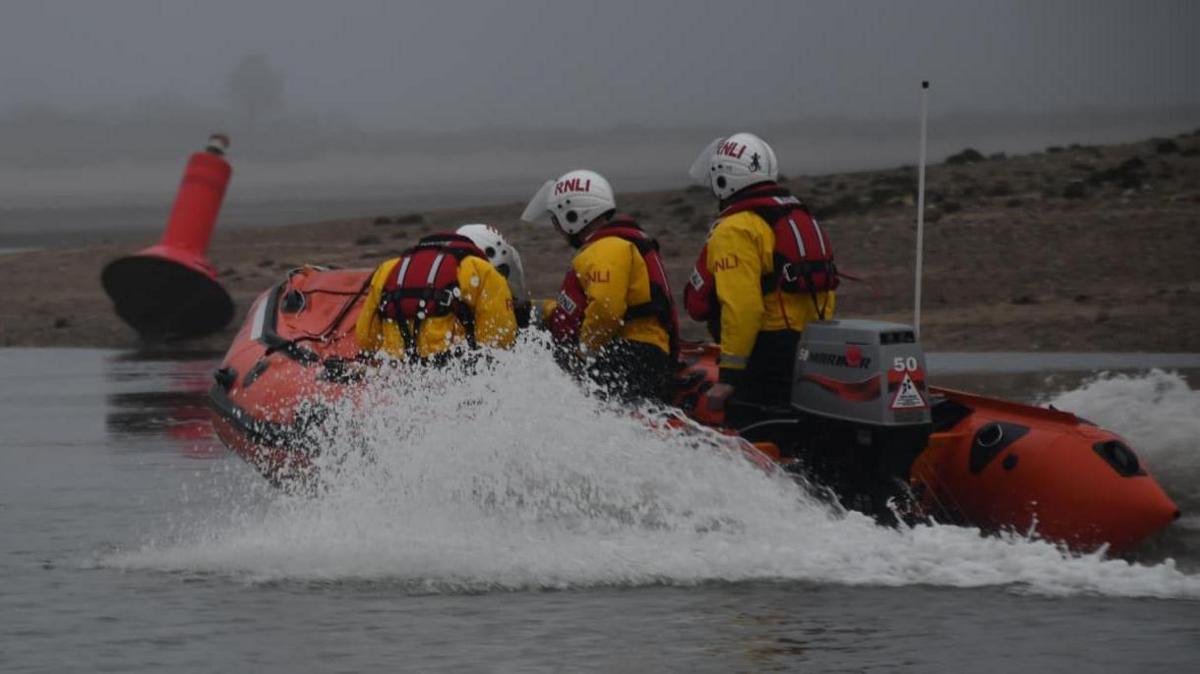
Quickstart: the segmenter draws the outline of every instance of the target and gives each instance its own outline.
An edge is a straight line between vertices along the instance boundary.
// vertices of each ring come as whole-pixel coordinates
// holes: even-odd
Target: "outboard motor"
[[[867,320],[838,320],[807,323],[795,362],[792,404],[800,416],[801,432],[796,434],[795,458],[805,472],[837,493],[844,505],[889,521],[893,515],[887,500],[906,493],[910,469],[916,456],[926,447],[932,427],[924,355],[911,326]]]

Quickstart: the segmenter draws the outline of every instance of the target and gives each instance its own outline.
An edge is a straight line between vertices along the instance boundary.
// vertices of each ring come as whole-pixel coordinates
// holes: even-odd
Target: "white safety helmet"
[[[467,224],[459,227],[456,233],[469,239],[486,254],[491,263],[508,281],[515,302],[519,304],[527,299],[523,266],[517,249],[509,244],[503,236],[496,228],[486,224]]]
[[[563,175],[556,180],[547,181],[530,201],[521,217],[524,221],[534,223],[552,223],[569,235],[575,235],[597,218],[615,209],[616,205],[611,186],[603,176],[591,170],[574,170]]]
[[[692,164],[689,174],[697,184],[707,186],[723,201],[742,189],[761,182],[778,180],[778,167],[776,157],[770,146],[760,138],[750,133],[738,133],[726,138],[718,138],[711,142]]]

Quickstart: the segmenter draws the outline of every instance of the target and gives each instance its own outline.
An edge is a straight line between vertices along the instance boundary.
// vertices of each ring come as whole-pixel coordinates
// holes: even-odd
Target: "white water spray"
[[[263,503],[249,498],[231,513],[198,513],[195,522],[132,550],[111,555],[102,562],[116,567],[222,574],[254,582],[281,580],[372,580],[441,591],[686,584],[717,581],[778,580],[847,584],[977,586],[1005,585],[1036,593],[1200,598],[1200,578],[1182,573],[1170,562],[1149,567],[1093,556],[1072,556],[1047,543],[1016,538],[983,538],[976,531],[955,527],[880,528],[865,516],[837,511],[816,500],[784,476],[767,474],[744,458],[727,439],[706,430],[680,432],[649,424],[650,409],[636,415],[604,405],[559,371],[540,344],[524,342],[472,376],[451,369],[383,375],[366,393],[367,415],[350,403],[335,404],[321,465],[325,488],[318,498],[273,494]]]

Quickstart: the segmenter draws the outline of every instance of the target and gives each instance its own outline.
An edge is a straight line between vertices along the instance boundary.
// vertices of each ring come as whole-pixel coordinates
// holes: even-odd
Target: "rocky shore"
[[[1131,351],[1200,352],[1200,131],[1123,145],[1051,147],[1040,153],[1008,157],[965,150],[929,168],[922,334],[929,350]],[[459,208],[223,232],[216,234],[209,254],[238,305],[238,315],[226,331],[202,339],[170,344],[170,348],[224,350],[253,298],[289,269],[307,263],[367,268],[396,253],[422,235],[469,222],[488,222],[501,228],[522,251],[534,296],[550,296],[556,289],[572,253],[554,232],[516,222],[523,203],[508,203],[485,207]],[[789,177],[785,183],[810,204],[833,239],[840,268],[864,280],[845,283],[839,294],[839,316],[912,321],[916,169],[904,167],[845,174]],[[137,348],[137,336],[117,319],[99,283],[100,270],[109,260],[136,249],[126,244],[0,254],[0,282],[6,290],[0,305],[0,345]],[[659,239],[674,285],[680,291],[714,214],[716,205],[706,190],[690,189],[617,195],[622,209],[635,215]],[[695,338],[704,333],[693,324],[687,330]]]

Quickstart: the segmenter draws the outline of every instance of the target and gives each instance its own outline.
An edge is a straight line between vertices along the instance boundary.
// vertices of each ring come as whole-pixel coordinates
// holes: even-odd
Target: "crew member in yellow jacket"
[[[710,402],[720,409],[728,398],[753,405],[786,405],[790,399],[797,346],[807,322],[832,318],[835,307],[836,270],[829,238],[799,200],[777,183],[777,163],[772,149],[756,135],[741,133],[714,141],[692,165],[692,177],[710,188],[720,201],[721,214],[711,231],[685,291],[685,304],[692,318],[707,321],[721,348],[719,383],[708,392]]]
[[[457,345],[509,348],[516,339],[517,328],[509,282],[488,260],[487,254],[476,246],[469,237],[457,234],[437,234],[426,237],[399,257],[385,261],[375,270],[356,325],[356,336],[360,349],[369,354],[381,353],[391,357],[409,360],[436,360]]]
[[[631,218],[617,214],[612,189],[605,178],[592,171],[576,170],[544,184],[527,207],[521,219],[531,222],[550,222],[577,250],[556,300],[545,305],[545,322],[569,367],[580,367],[607,392],[628,400],[662,400],[666,394],[670,365],[677,348],[677,319],[673,300],[656,241],[643,232]]]

